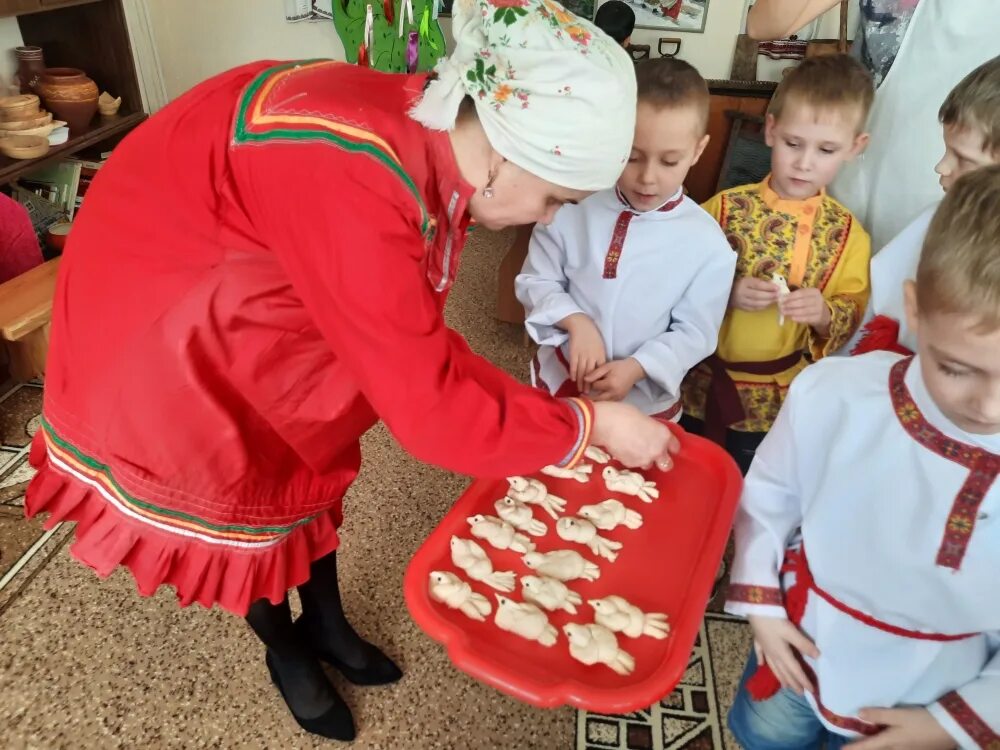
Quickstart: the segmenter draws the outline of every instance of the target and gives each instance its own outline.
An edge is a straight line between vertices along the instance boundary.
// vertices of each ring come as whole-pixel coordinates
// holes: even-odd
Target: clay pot
[[[15,49],[18,65],[17,75],[19,80],[21,94],[37,93],[36,89],[45,66],[42,48],[35,46],[20,46]]]
[[[47,107],[58,119],[66,121],[72,134],[84,131],[94,117],[98,107],[98,86],[81,70],[70,68],[47,68],[42,75],[38,87],[38,91]]]

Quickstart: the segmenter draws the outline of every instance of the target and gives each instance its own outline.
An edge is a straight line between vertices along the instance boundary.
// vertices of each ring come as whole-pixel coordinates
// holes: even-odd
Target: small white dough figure
[[[522,503],[541,506],[554,519],[558,519],[560,514],[564,512],[566,504],[565,500],[549,493],[545,485],[537,479],[517,476],[507,478],[510,488],[507,495]]]
[[[479,621],[485,621],[486,617],[492,612],[492,607],[486,597],[473,591],[470,585],[451,572],[433,571],[430,575],[429,593],[433,600],[444,604],[452,609],[456,609],[472,619]]]
[[[598,446],[590,445],[585,450],[584,455],[591,460],[598,464],[605,464],[609,463],[611,459],[611,455]]]
[[[547,534],[547,526],[542,522],[534,518],[532,510],[529,506],[511,497],[505,497],[495,502],[495,508],[501,519],[516,529],[537,537]]]
[[[623,544],[605,538],[598,535],[596,526],[587,519],[579,518],[565,517],[557,522],[556,529],[558,536],[565,541],[574,542],[586,545],[593,553],[614,563]]]
[[[525,639],[539,642],[542,646],[551,647],[556,643],[558,636],[558,630],[549,623],[547,615],[538,607],[532,603],[522,602],[516,602],[501,595],[496,594],[498,605],[494,619],[497,626],[503,630],[513,633]]]
[[[651,503],[655,499],[659,497],[659,492],[654,482],[645,480],[642,475],[625,469],[617,470],[609,465],[603,469],[603,476],[608,490],[634,496],[647,503]]]
[[[579,661],[589,666],[599,663],[604,664],[620,675],[626,676],[632,673],[635,667],[634,657],[618,647],[617,639],[613,632],[598,624],[583,625],[575,623],[570,623],[562,627],[569,641],[570,654]]]
[[[571,479],[581,483],[585,483],[589,481],[593,470],[593,466],[588,464],[578,464],[575,468],[569,469],[556,466],[546,466],[541,471],[543,474],[557,478]]]
[[[643,635],[659,639],[665,639],[670,633],[667,615],[660,613],[645,613],[620,596],[609,596],[602,599],[587,601],[595,612],[595,621],[612,631],[621,633],[631,638],[638,638]]]
[[[786,280],[783,275],[776,273],[772,274],[772,282],[778,287],[779,295],[779,302],[791,293]],[[784,325],[785,319],[779,308],[779,325]]]
[[[571,550],[558,550],[553,552],[543,553],[535,552],[529,553],[522,558],[527,567],[542,575],[562,581],[569,581],[581,578],[590,581],[596,581],[600,576],[600,569],[595,563],[591,562],[575,551]]]
[[[582,604],[582,597],[577,593],[573,591],[563,582],[552,578],[532,576],[525,576],[521,578],[522,594],[524,599],[549,611],[564,610],[571,614],[576,614],[578,605]]]
[[[516,578],[514,572],[494,572],[491,561],[484,550],[476,542],[453,536],[450,543],[452,560],[455,565],[466,573],[471,579],[482,582],[500,591],[509,592],[515,590]]]
[[[618,525],[623,525],[630,529],[635,530],[641,527],[643,523],[642,516],[636,511],[629,509],[620,501],[613,499],[608,499],[598,504],[582,506],[579,511],[580,516],[592,522],[598,529],[607,530],[614,530]]]
[[[496,549],[501,550],[509,549],[522,554],[535,550],[535,544],[526,536],[517,532],[513,526],[502,519],[491,516],[477,515],[467,519],[470,526],[472,535],[487,542]]]

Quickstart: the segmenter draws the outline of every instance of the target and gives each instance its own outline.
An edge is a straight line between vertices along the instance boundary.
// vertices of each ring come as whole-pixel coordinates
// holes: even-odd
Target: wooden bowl
[[[33,94],[24,94],[0,98],[0,120],[8,121],[26,119],[38,114],[40,101],[38,96]]]
[[[47,137],[16,135],[0,138],[0,152],[12,159],[32,159],[44,156],[48,151],[50,146]]]
[[[53,120],[52,121],[38,127],[22,130],[11,130],[6,128],[7,123],[0,122],[0,137],[15,135],[34,136],[48,136],[55,130],[66,125],[65,121]]]
[[[22,131],[31,130],[45,126],[52,122],[53,118],[52,113],[46,112],[27,119],[23,119],[4,121],[0,121],[0,130],[9,131]]]

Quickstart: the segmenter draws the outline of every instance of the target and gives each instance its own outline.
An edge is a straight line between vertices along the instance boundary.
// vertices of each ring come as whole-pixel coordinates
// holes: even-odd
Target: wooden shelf
[[[109,118],[97,116],[86,132],[75,136],[71,136],[67,143],[51,147],[47,154],[36,159],[26,160],[14,160],[0,155],[0,184],[8,183],[45,164],[65,158],[83,149],[110,138],[123,135],[145,120],[148,115],[140,113],[113,116]]]

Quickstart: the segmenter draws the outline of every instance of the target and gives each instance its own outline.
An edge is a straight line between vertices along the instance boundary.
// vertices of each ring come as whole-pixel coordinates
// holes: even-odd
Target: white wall
[[[284,4],[278,0],[147,0],[168,97],[173,98],[210,76],[247,62],[264,59],[344,58],[343,47],[331,21],[289,23],[284,20]]]
[[[19,85],[14,83],[14,79],[17,69],[17,62],[14,48],[23,44],[23,40],[15,17],[0,18],[0,96],[20,93]]]

